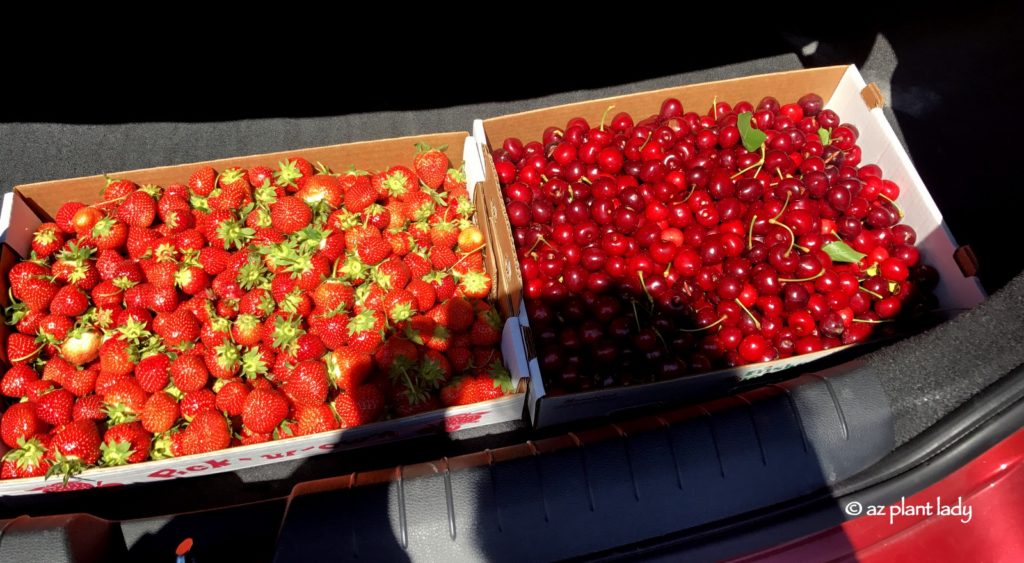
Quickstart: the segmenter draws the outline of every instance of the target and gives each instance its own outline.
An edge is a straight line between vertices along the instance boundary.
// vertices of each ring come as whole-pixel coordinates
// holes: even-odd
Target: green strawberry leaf
[[[825,245],[821,248],[831,258],[833,262],[840,262],[855,263],[863,259],[866,255],[855,250],[843,241],[835,241]]]
[[[744,146],[749,152],[753,152],[760,148],[767,139],[767,135],[763,132],[751,126],[752,112],[744,112],[737,117],[737,126]]]
[[[818,136],[823,146],[826,146],[830,144],[831,140],[830,134],[830,130],[823,128],[819,128],[818,132]]]

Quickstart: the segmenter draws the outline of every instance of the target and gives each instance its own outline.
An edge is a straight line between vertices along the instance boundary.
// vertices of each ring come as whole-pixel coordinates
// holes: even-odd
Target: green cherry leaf
[[[756,151],[767,140],[767,135],[763,132],[751,126],[752,112],[744,112],[737,117],[737,127],[741,136],[742,142],[747,151],[752,152]]]
[[[843,241],[835,241],[822,246],[822,250],[831,258],[833,262],[857,263],[867,255],[855,250]]]
[[[830,130],[823,128],[819,128],[818,132],[818,136],[823,146],[829,145],[831,141]]]

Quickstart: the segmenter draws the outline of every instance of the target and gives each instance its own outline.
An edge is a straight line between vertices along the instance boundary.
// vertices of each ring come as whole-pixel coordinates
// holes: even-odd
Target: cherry
[[[766,338],[760,335],[754,334],[745,337],[740,344],[738,351],[743,360],[753,363],[771,360],[777,353]]]

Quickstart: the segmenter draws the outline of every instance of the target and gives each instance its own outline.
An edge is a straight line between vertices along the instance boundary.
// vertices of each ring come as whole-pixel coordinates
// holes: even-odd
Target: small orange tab
[[[885,100],[883,95],[877,85],[873,82],[868,84],[861,92],[861,97],[869,108],[870,109],[880,108],[884,106]]]

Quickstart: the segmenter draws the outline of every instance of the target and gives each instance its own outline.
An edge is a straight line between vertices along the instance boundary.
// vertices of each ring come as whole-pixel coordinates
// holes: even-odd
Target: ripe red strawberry
[[[85,397],[95,391],[95,384],[99,374],[99,369],[72,369],[68,375],[66,375],[62,384],[64,388],[69,391],[77,397]],[[52,358],[48,363],[52,363],[58,358]]]
[[[55,314],[50,314],[40,319],[39,327],[38,331],[41,337],[46,340],[47,344],[53,345],[64,340],[75,324],[69,317]],[[52,355],[55,350],[48,347],[47,355]]]
[[[99,219],[90,230],[93,244],[100,250],[118,249],[124,246],[127,241],[128,233],[128,228],[126,224],[110,216]]]
[[[27,440],[39,434],[46,432],[47,426],[38,416],[36,404],[32,402],[14,403],[4,412],[3,417],[0,421],[0,436],[5,444],[9,447],[14,448],[18,447],[19,440]]]
[[[318,336],[309,333],[299,335],[296,339],[294,354],[296,360],[301,362],[309,360],[319,360],[326,354],[327,350],[323,342]]]
[[[50,311],[55,314],[71,317],[77,317],[85,313],[89,306],[88,297],[77,287],[70,285],[59,288],[50,304]]]
[[[31,382],[39,380],[39,375],[30,367],[24,364],[16,364],[7,370],[0,382],[0,392],[5,396],[15,398],[20,398],[26,394],[28,386]]]
[[[143,227],[149,227],[153,222],[157,213],[157,205],[153,197],[144,191],[141,190],[130,193],[117,209],[117,218],[121,221],[130,226]]]
[[[38,331],[41,321],[46,315],[46,313],[39,311],[18,310],[14,304],[15,308],[12,313],[10,320],[15,322],[15,329],[22,334],[32,334]]]
[[[386,374],[391,374],[397,363],[402,369],[406,369],[416,362],[418,354],[416,346],[410,341],[404,338],[396,337],[392,337],[385,341],[373,356],[374,361],[381,371]]]
[[[356,389],[369,377],[373,369],[373,359],[370,354],[348,347],[342,347],[335,350],[332,354],[328,365],[329,375],[334,386],[344,391]]]
[[[77,212],[82,208],[86,207],[84,203],[78,202],[68,202],[61,205],[56,214],[54,221],[63,232],[67,234],[74,234],[76,231],[72,220]]]
[[[203,388],[198,390],[186,392],[181,398],[179,402],[179,407],[182,417],[190,421],[202,412],[212,411],[216,411],[216,397],[213,391],[207,388]]]
[[[460,231],[454,223],[448,222],[441,222],[432,226],[429,231],[432,245],[438,247],[451,248],[455,247],[458,242]]]
[[[499,398],[514,391],[509,372],[500,364],[495,364],[488,371],[464,378],[453,405],[464,405]]]
[[[159,353],[141,359],[135,370],[135,376],[141,388],[148,393],[154,393],[164,388],[168,384],[170,377],[170,371],[171,359],[165,354]]]
[[[466,176],[463,168],[461,165],[458,169],[450,168],[447,171],[443,184],[444,191],[449,192],[459,192],[462,190],[466,190]]]
[[[37,407],[36,414],[41,421],[49,425],[58,426],[65,424],[71,421],[72,417],[72,411],[75,400],[75,396],[65,389],[55,389],[40,397],[36,402]]]
[[[217,174],[215,170],[209,166],[202,166],[192,173],[188,181],[188,186],[192,193],[199,196],[209,196],[216,186]]]
[[[379,285],[386,290],[393,289],[404,289],[410,281],[411,277],[411,273],[409,268],[404,261],[394,255],[377,266],[374,278]]]
[[[432,247],[430,250],[429,255],[431,263],[434,269],[441,270],[447,270],[453,267],[458,262],[458,258],[455,253],[451,248],[443,247]]]
[[[110,201],[122,199],[140,188],[138,185],[128,180],[117,179],[106,177],[106,185],[102,192],[103,201]]]
[[[158,313],[153,322],[153,332],[161,338],[168,347],[177,347],[186,342],[192,342],[198,339],[200,335],[200,322],[186,308],[180,308],[175,311],[167,313]]]
[[[295,406],[323,404],[326,400],[328,392],[328,378],[327,369],[324,363],[318,360],[299,362],[286,383],[282,385],[281,390]]]
[[[415,298],[415,310],[423,312],[430,310],[434,305],[436,298],[436,293],[432,285],[427,282],[417,278],[410,281],[405,289],[410,292]]]
[[[37,277],[33,277],[17,283],[12,278],[11,285],[11,289],[15,297],[23,301],[27,308],[31,311],[46,311],[58,291],[58,287],[48,280]]]
[[[317,307],[327,311],[333,311],[339,308],[343,308],[350,311],[354,303],[354,291],[351,286],[337,279],[326,279],[316,288],[313,294],[313,300]]]
[[[392,247],[379,235],[377,236],[361,236],[356,244],[356,251],[360,259],[367,265],[375,265],[379,263],[389,256],[392,252]]]
[[[183,454],[188,455],[206,453],[226,448],[231,444],[231,433],[228,422],[221,413],[215,410],[209,410],[197,414],[192,420],[184,432],[183,445]]]
[[[209,376],[207,365],[201,357],[192,355],[183,355],[176,358],[170,365],[170,375],[176,387],[185,392],[199,390],[205,386]]]
[[[199,256],[199,262],[208,275],[215,276],[224,271],[232,254],[222,247],[208,246],[201,250]]]
[[[383,187],[389,196],[404,201],[405,197],[418,188],[418,183],[417,178],[414,172],[405,166],[392,166],[384,175],[381,181]]]
[[[416,146],[418,151],[413,160],[413,166],[420,180],[430,188],[435,189],[441,186],[445,181],[447,175],[449,162],[447,157],[443,152],[447,147],[443,146],[436,149],[432,148],[427,145],[419,142]]]
[[[263,328],[261,322],[256,316],[248,314],[240,314],[235,320],[231,327],[231,333],[232,337],[237,344],[248,347],[256,344],[261,341]]]
[[[244,409],[245,401],[250,391],[250,387],[241,380],[222,380],[226,382],[216,392],[216,404],[217,408],[225,413],[229,416],[240,416]]]
[[[408,319],[416,312],[416,300],[413,294],[404,289],[393,289],[385,295],[382,301],[382,307],[389,320],[395,323],[399,323]]]
[[[125,378],[118,381],[105,390],[103,394],[110,420],[115,423],[134,420],[142,412],[149,394],[144,391],[134,378]]]
[[[175,284],[175,275],[177,271],[177,265],[171,262],[161,262],[143,261],[139,263],[142,266],[147,282],[156,287],[168,287],[173,288]]]
[[[273,227],[285,234],[290,234],[298,231],[308,226],[312,218],[312,210],[301,198],[288,196],[290,197],[280,198],[277,202],[270,206],[270,210]]]
[[[373,354],[381,344],[385,317],[378,311],[366,310],[350,318],[347,328],[349,335],[349,346],[358,351],[369,354]]]
[[[403,329],[405,337],[410,341],[418,346],[423,346],[433,333],[437,323],[427,315],[415,315],[405,323]]]
[[[255,188],[259,188],[266,183],[273,184],[274,182],[274,170],[265,166],[256,166],[246,170],[246,177],[249,184]]]
[[[418,376],[421,381],[434,388],[439,388],[450,380],[452,375],[452,367],[445,355],[438,351],[434,350],[427,350],[423,356],[418,367]]]
[[[69,476],[78,473],[87,466],[96,464],[100,456],[100,437],[95,423],[90,420],[78,420],[70,423],[57,430],[53,436],[51,443],[51,447],[57,460],[48,473]]]
[[[492,310],[488,310],[477,315],[477,318],[470,329],[470,341],[476,346],[492,346],[499,343],[501,339],[501,335],[502,325],[497,313]]]
[[[372,186],[370,182],[364,179],[358,181],[349,188],[345,194],[344,201],[345,208],[352,213],[360,213],[376,202],[379,195],[377,190]]]
[[[395,388],[392,404],[395,415],[399,417],[405,417],[435,410],[441,407],[441,404],[437,397],[419,389],[414,389],[401,385]]]
[[[383,392],[376,384],[368,383],[340,394],[336,397],[333,404],[342,428],[351,428],[376,421],[384,414],[385,406],[385,398]]]
[[[410,274],[413,279],[419,279],[430,274],[433,268],[431,262],[424,255],[417,253],[410,253],[403,256],[403,260],[410,269]]]
[[[462,276],[472,272],[484,272],[483,257],[482,253],[478,252],[473,252],[473,253],[462,255],[456,265],[452,269],[456,276]]]
[[[460,333],[469,329],[474,322],[476,316],[472,305],[468,301],[461,297],[455,297],[433,308],[428,313],[439,325],[444,326],[454,333]]]
[[[42,350],[43,346],[37,345],[35,338],[24,334],[16,333],[12,333],[8,336],[6,352],[8,360],[13,364],[22,364],[30,362],[36,358]]]
[[[187,295],[197,295],[204,291],[210,284],[210,278],[204,269],[198,266],[183,266],[174,273],[174,281],[176,285],[181,291]]]
[[[487,273],[472,271],[463,275],[459,281],[458,288],[465,297],[472,299],[484,299],[489,295],[492,288],[492,282],[491,278]]]
[[[100,347],[100,362],[102,371],[108,373],[120,375],[126,375],[131,374],[135,367],[131,357],[132,356],[129,343],[119,338],[111,338],[103,343]]]
[[[104,433],[103,442],[100,447],[103,465],[108,466],[115,466],[145,461],[149,456],[150,444],[152,436],[138,421],[113,425]]]
[[[274,174],[275,184],[288,187],[292,192],[297,186],[297,180],[303,177],[314,175],[315,170],[313,166],[309,161],[302,157],[290,157],[279,164],[278,169]]]
[[[84,420],[103,421],[107,419],[107,415],[104,409],[104,405],[101,395],[94,395],[85,396],[76,401],[73,411],[73,420]]]
[[[435,214],[437,203],[431,196],[431,195],[422,189],[417,189],[406,195],[403,203],[405,216],[421,225],[429,231],[428,220]]]
[[[21,442],[18,447],[9,451],[3,456],[3,460],[0,466],[0,479],[7,479],[44,476],[49,466],[46,460],[48,448],[44,442],[49,443],[48,439],[34,438]]]
[[[32,251],[40,258],[50,257],[64,246],[64,234],[56,223],[51,223],[47,222],[40,225],[35,232],[31,243]]]
[[[297,424],[296,435],[303,436],[339,429],[340,425],[331,408],[331,406],[325,403],[320,403],[315,405],[299,406],[296,409],[296,420]]]
[[[243,426],[256,433],[268,433],[273,431],[277,426],[283,422],[289,411],[288,402],[286,398],[278,392],[267,389],[254,389],[246,399],[242,415]]]
[[[327,174],[318,174],[301,178],[297,182],[298,189],[295,196],[311,206],[323,202],[332,209],[338,208],[342,203],[344,191],[341,181],[337,177]]]
[[[153,394],[147,400],[140,416],[140,420],[145,430],[152,433],[162,433],[170,429],[177,421],[179,417],[179,406],[174,397],[167,393],[161,391]]]

